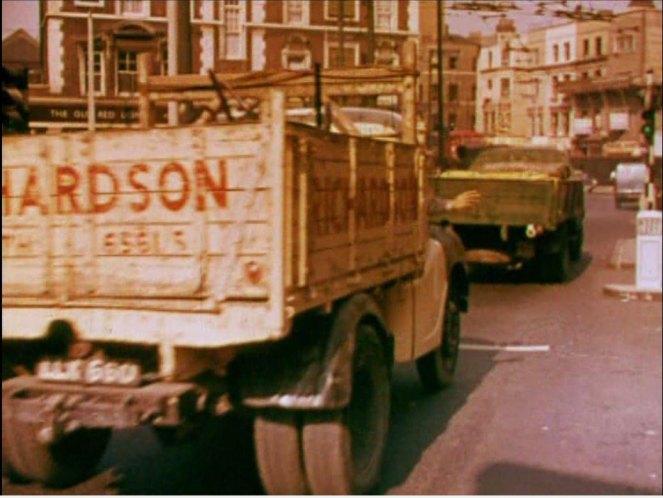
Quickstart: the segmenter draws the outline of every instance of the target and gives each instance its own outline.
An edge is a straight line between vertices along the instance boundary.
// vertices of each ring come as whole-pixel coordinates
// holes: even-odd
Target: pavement
[[[662,301],[662,289],[645,289],[639,288],[634,284],[606,284],[603,288],[603,294],[625,300]],[[611,257],[609,264],[610,267],[616,269],[635,269],[636,261],[636,241],[634,237],[627,239],[618,239]],[[635,275],[633,275],[633,281],[635,282]]]

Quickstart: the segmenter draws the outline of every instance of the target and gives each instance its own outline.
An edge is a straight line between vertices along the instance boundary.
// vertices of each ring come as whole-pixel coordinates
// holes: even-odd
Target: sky
[[[2,0],[2,39],[18,28],[23,28],[38,39],[39,35],[38,23],[39,0]],[[452,33],[467,35],[471,32],[479,31],[485,34],[492,33],[498,17],[492,17],[485,19],[478,13],[461,12],[447,9],[447,23]],[[521,9],[511,15],[520,31],[527,31],[532,28],[548,24],[561,22],[557,18],[538,16],[533,15],[537,2],[533,0],[514,0]],[[570,0],[567,4],[571,7],[578,3],[584,4],[582,6],[598,9],[610,9],[616,12],[624,10],[628,4],[628,0]],[[660,8],[661,0],[656,0]],[[452,2],[445,0],[448,5]]]

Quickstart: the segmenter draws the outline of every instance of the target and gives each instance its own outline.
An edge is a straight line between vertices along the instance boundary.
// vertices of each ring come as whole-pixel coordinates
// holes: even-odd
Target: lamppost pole
[[[443,41],[444,19],[444,11],[443,0],[437,0],[437,81],[438,83],[437,88],[438,120],[437,118],[438,138],[438,157],[437,159],[438,167],[443,168],[444,148],[444,137],[443,98],[444,94],[443,89],[443,80],[442,76],[443,56],[442,45]]]
[[[94,51],[93,28],[93,23],[92,10],[88,10],[87,27],[87,92],[88,116],[88,130],[92,132],[95,130],[96,124],[96,115],[94,90]]]

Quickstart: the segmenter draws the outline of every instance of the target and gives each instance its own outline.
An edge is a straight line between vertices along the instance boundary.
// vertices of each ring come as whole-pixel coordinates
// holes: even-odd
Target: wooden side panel
[[[296,310],[329,301],[362,288],[367,288],[416,271],[417,261],[423,251],[423,236],[421,210],[419,202],[420,186],[418,180],[420,172],[415,160],[415,147],[383,141],[327,133],[305,126],[289,125],[286,142],[286,184],[287,210],[286,219],[291,220],[286,230],[288,260],[286,264],[288,291]]]

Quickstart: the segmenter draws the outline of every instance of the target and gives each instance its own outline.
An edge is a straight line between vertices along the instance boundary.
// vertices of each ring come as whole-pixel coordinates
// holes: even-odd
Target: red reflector
[[[262,268],[256,261],[250,261],[245,264],[245,274],[249,281],[253,284],[258,284],[262,279],[262,272],[263,274]]]

